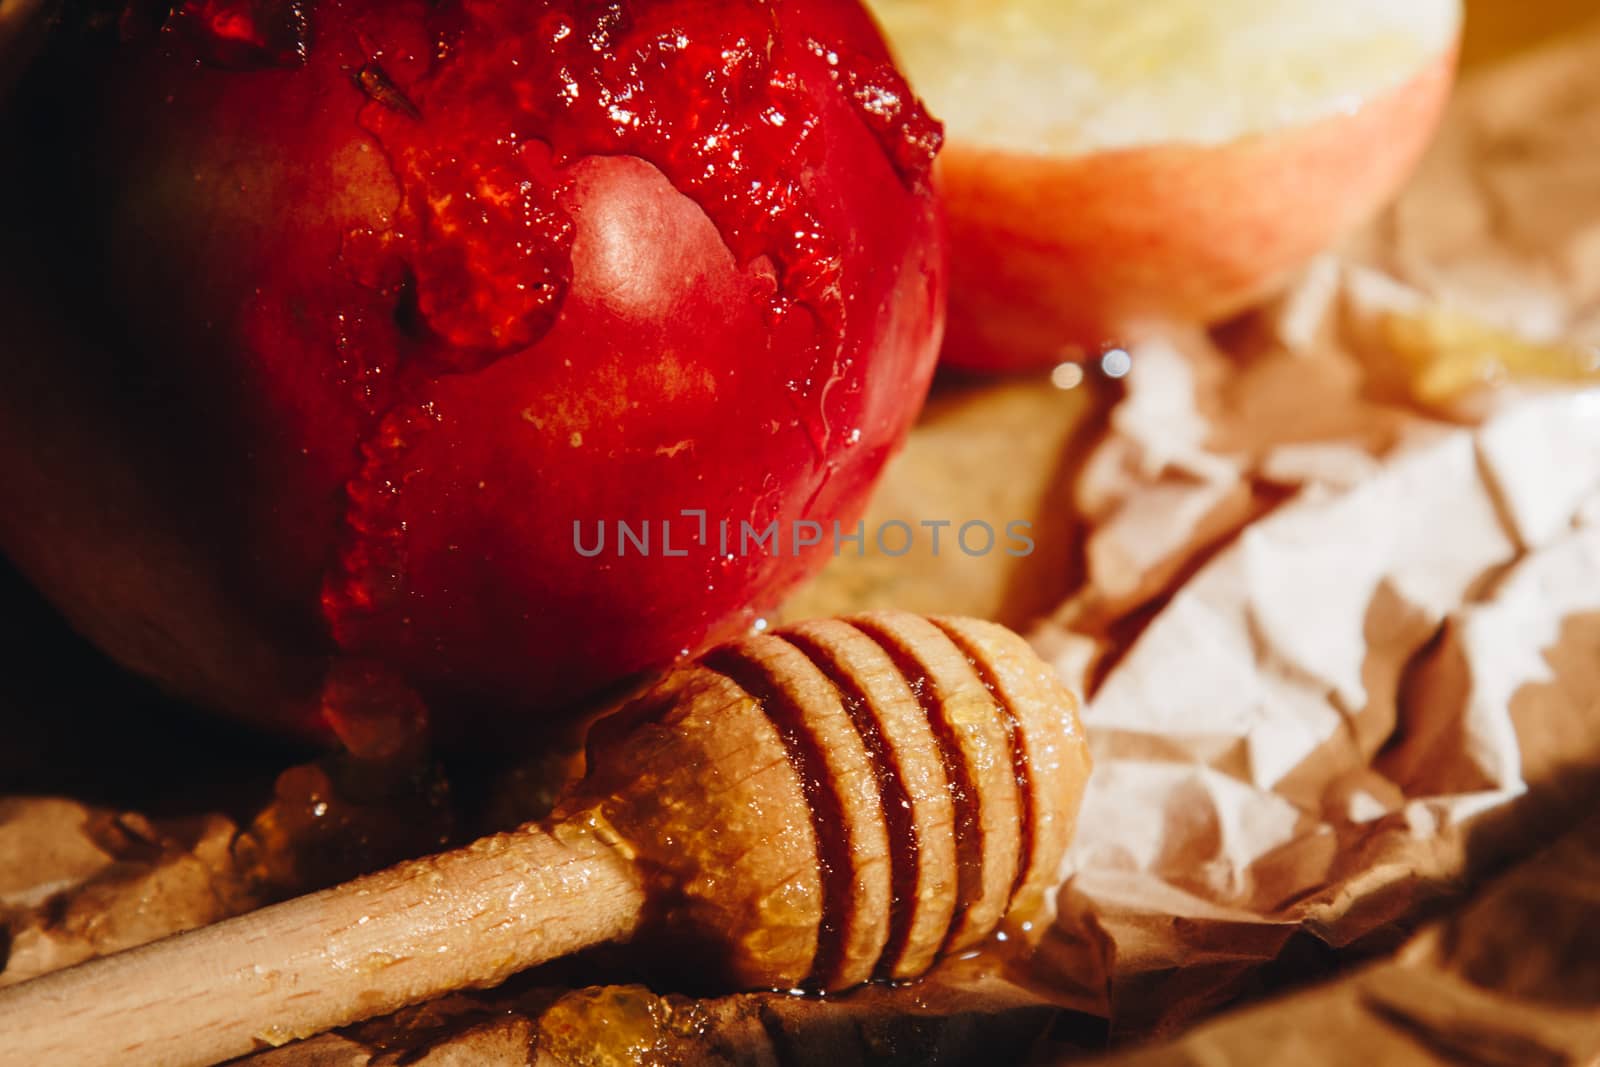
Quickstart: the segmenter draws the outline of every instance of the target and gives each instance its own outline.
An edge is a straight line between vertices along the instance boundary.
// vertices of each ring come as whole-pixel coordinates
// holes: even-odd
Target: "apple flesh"
[[[1324,248],[1373,215],[1410,175],[1435,130],[1452,84],[1460,0],[1361,0],[1335,5],[1306,0],[1264,6],[1252,0],[1182,0],[1110,5],[1089,0],[868,0],[913,82],[947,121],[949,142],[941,162],[951,228],[951,309],[944,359],[953,366],[991,372],[1047,367],[1135,335],[1150,322],[1217,322],[1262,298]]]
[[[221,562],[199,578],[173,573],[157,583],[175,603],[200,607],[221,599],[296,660],[335,668],[229,709],[286,729],[366,737],[371,703],[412,716],[414,693],[444,736],[483,726],[488,711],[536,719],[736,631],[825,561],[829,543],[793,549],[795,523],[851,524],[924,398],[942,333],[945,256],[929,171],[940,133],[904,85],[856,0],[615,3],[493,0],[194,3],[178,4],[152,31],[63,79],[88,90],[89,152],[43,140],[32,149],[81,155],[84,175],[55,209],[88,222],[51,254],[77,272],[62,284],[128,348],[87,373],[127,375],[162,402],[163,465],[143,473],[192,518]],[[108,602],[56,572],[43,585],[91,633],[117,633],[116,612],[149,618],[149,604]],[[25,568],[38,553],[25,520],[9,520],[0,535]],[[737,533],[746,521],[759,531],[776,521],[786,544],[740,552]],[[205,698],[219,687],[199,684],[169,655],[159,671],[173,688]],[[616,538],[618,522],[653,534],[649,554]],[[733,550],[719,551],[719,521],[733,524]],[[610,536],[599,556],[582,555],[603,528]],[[82,554],[123,550],[108,537]]]

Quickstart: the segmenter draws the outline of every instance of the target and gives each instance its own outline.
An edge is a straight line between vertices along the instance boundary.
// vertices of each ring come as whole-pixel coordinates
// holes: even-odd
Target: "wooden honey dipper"
[[[919,977],[943,954],[967,949],[987,937],[1010,909],[1036,910],[1057,878],[1088,774],[1089,758],[1073,697],[1021,638],[992,622],[895,614],[810,622],[727,645],[674,672],[590,733],[589,771],[547,820],[327,890],[0,990],[0,1064],[210,1064],[468,987],[488,987],[529,966],[596,944],[629,939],[692,949],[734,988],[840,990],[871,979]]]

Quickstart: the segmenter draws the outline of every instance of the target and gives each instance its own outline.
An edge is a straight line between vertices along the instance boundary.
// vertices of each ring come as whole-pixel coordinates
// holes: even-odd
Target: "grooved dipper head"
[[[663,943],[714,947],[724,978],[739,987],[842,989],[874,978],[905,979],[924,973],[941,953],[966,949],[989,935],[1009,910],[1035,911],[1055,883],[1088,775],[1089,756],[1073,696],[1021,638],[991,622],[887,613],[801,624],[728,645],[673,673],[590,735],[590,775],[557,815],[603,823],[644,872],[655,907],[646,935]]]

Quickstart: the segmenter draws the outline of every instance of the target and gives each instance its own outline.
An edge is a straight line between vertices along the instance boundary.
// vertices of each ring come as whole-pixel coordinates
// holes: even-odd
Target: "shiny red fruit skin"
[[[939,134],[898,78],[856,0],[322,2],[292,5],[295,18],[258,27],[243,19],[275,6],[184,3],[155,37],[130,43],[108,72],[90,185],[105,239],[104,298],[154,380],[177,400],[180,467],[159,475],[202,497],[228,562],[229,597],[294,655],[403,683],[420,694],[439,733],[459,736],[501,714],[535,720],[738,630],[829,557],[834,520],[851,533],[875,478],[918,412],[944,325],[944,245],[929,170]],[[299,733],[339,727],[340,711],[299,682],[235,712]],[[831,534],[801,553],[737,549],[740,522],[787,531],[809,518]],[[617,552],[616,522],[655,526],[651,554]],[[575,522],[591,546],[598,522],[609,528],[605,552],[587,559],[575,549]],[[710,545],[695,545],[689,508],[707,513]],[[663,554],[658,524],[671,519],[676,557]],[[733,551],[717,552],[718,520],[731,523]]]

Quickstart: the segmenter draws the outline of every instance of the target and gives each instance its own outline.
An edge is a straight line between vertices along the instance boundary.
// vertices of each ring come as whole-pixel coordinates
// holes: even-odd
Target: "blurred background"
[[[1509,55],[1534,45],[1588,20],[1600,17],[1600,7],[1591,0],[1466,0],[1467,20],[1462,62],[1469,67]]]

